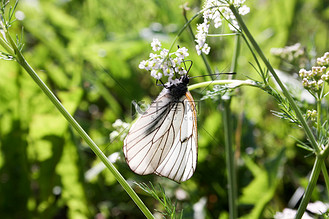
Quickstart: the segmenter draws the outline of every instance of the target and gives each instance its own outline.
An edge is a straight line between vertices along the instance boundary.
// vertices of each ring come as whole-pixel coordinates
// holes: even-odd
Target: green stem
[[[226,100],[224,100],[223,121],[224,126],[225,146],[225,150],[226,162],[228,177],[228,189],[229,207],[229,211],[230,219],[234,219],[237,218],[237,192],[236,171],[234,159],[234,155],[232,137],[233,130],[232,129],[232,124],[231,111],[230,106],[231,100],[230,98]]]
[[[321,99],[317,99],[317,134],[318,138],[320,136],[321,128]]]
[[[188,86],[188,90],[192,90],[203,87],[207,87],[213,85],[228,85],[229,88],[236,88],[244,85],[248,86],[252,86],[257,87],[256,85],[253,81],[249,80],[215,80],[213,81],[208,81],[195,84]]]
[[[7,44],[7,43],[0,35],[0,44],[9,54],[14,55],[14,49],[13,51],[9,44]]]
[[[74,118],[68,112],[57,98],[47,86],[41,79],[34,70],[27,62],[20,51],[18,49],[11,37],[7,33],[6,37],[11,45],[13,49],[17,61],[27,72],[41,89],[65,118],[86,142],[89,146],[105,165],[112,173],[116,179],[126,191],[144,214],[148,218],[154,218],[152,214],[142,201],[119,172],[114,166],[107,158],[94,142],[82,128]]]
[[[296,218],[297,219],[303,218],[302,217],[306,209],[307,205],[308,204],[312,194],[312,192],[315,186],[321,170],[322,162],[323,164],[323,159],[316,157],[315,163],[312,170],[308,185],[302,199],[301,203],[298,208]]]
[[[325,162],[323,162],[321,168],[322,172],[325,182],[327,192],[328,198],[329,196],[329,177],[328,172],[326,167]]]
[[[15,54],[14,50],[11,47],[6,41],[5,38],[6,35],[9,35],[1,19],[0,20],[0,24],[1,28],[0,29],[3,31],[3,35],[1,35],[2,33],[0,33],[0,44],[8,53],[14,56]]]
[[[265,56],[257,43],[249,31],[235,7],[231,5],[229,6],[232,12],[235,16],[239,25],[244,32],[246,36],[251,43],[258,54],[280,87],[283,93],[289,102],[292,108],[296,114],[296,116],[301,123],[302,126],[312,146],[318,154],[320,151],[320,149],[312,132],[310,128],[307,124],[305,119],[302,114],[299,108],[286,88],[281,81],[271,65]]]
[[[329,177],[327,169],[325,164],[325,160],[328,158],[329,154],[329,144],[327,144],[323,150],[321,152],[319,156],[320,157],[324,160],[323,161],[321,168],[322,168],[322,173],[325,180],[326,187],[328,195],[329,198]]]
[[[238,217],[237,202],[238,201],[237,196],[237,186],[236,171],[236,167],[233,146],[232,135],[233,131],[232,124],[232,117],[230,105],[231,103],[231,98],[228,94],[228,99],[224,100],[223,123],[224,127],[225,145],[225,153],[227,170],[228,178],[228,190],[229,212],[229,218],[234,219]],[[231,71],[235,72],[237,68],[237,62],[239,54],[240,43],[239,36],[236,36],[235,48],[232,60]]]
[[[231,72],[236,72],[237,68],[238,59],[240,51],[240,35],[235,35],[235,45],[233,57],[232,59]]]

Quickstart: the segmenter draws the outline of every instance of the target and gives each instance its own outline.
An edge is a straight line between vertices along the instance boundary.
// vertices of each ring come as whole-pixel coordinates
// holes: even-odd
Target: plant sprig
[[[150,186],[149,186],[145,183],[134,183],[137,185],[145,192],[149,195],[156,199],[163,207],[164,209],[164,211],[157,211],[160,213],[164,216],[171,218],[182,218],[183,214],[183,211],[179,212],[177,210],[177,203],[173,203],[169,197],[165,194],[165,190],[159,183],[156,189],[153,184],[150,181]]]
[[[305,211],[308,203],[311,197],[312,192],[315,186],[319,176],[321,169],[324,175],[326,182],[327,190],[329,190],[328,184],[329,184],[328,174],[324,163],[324,159],[326,159],[329,153],[329,146],[322,147],[319,143],[312,131],[310,126],[307,124],[306,120],[297,104],[274,70],[267,58],[265,56],[242,19],[234,5],[230,3],[230,8],[232,11],[238,22],[242,32],[240,33],[244,36],[245,34],[245,39],[249,41],[255,50],[258,55],[266,66],[282,90],[283,94],[288,102],[291,108],[295,112],[296,118],[303,128],[313,149],[314,149],[316,157],[307,188],[303,197],[300,205],[297,212],[296,218],[301,218]]]

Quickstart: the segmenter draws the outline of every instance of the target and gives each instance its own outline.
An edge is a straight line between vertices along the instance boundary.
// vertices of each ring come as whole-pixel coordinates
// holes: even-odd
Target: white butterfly
[[[169,85],[164,85],[164,89],[156,99],[137,121],[133,124],[127,136],[124,141],[123,151],[127,162],[132,171],[141,175],[145,175],[154,173],[158,175],[163,176],[178,182],[182,182],[188,180],[193,174],[196,168],[197,160],[197,131],[196,110],[193,98],[187,88],[189,81],[189,77],[184,74],[181,78]]]

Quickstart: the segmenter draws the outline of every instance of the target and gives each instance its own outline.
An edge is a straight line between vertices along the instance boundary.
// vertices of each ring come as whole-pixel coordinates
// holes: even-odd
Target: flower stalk
[[[231,99],[229,96],[228,98],[224,100],[223,120],[224,128],[225,150],[226,164],[228,176],[227,178],[228,186],[228,190],[229,212],[229,218],[231,219],[235,219],[238,217],[237,208],[237,188],[236,171],[236,167],[234,158],[234,154],[232,136],[233,131],[232,124],[232,116],[230,107]]]
[[[188,86],[188,90],[192,90],[197,89],[202,87],[206,87],[214,85],[225,85],[230,89],[237,88],[241,86],[248,86],[257,87],[255,83],[253,81],[249,80],[241,80],[233,79],[231,80],[218,80],[202,82],[198,83]]]
[[[297,212],[296,219],[298,219],[302,218],[303,215],[309,202],[314,188],[317,182],[321,169],[322,164],[323,162],[323,158],[316,157],[316,158],[311,174],[308,185],[304,194],[301,202],[298,208]]]

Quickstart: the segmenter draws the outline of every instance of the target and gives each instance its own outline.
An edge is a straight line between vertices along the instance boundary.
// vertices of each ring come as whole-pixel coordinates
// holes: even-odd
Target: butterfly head
[[[166,88],[168,89],[170,94],[173,98],[178,100],[179,99],[186,94],[187,90],[188,92],[187,86],[189,82],[189,78],[187,74],[186,74],[177,79],[173,80]]]

